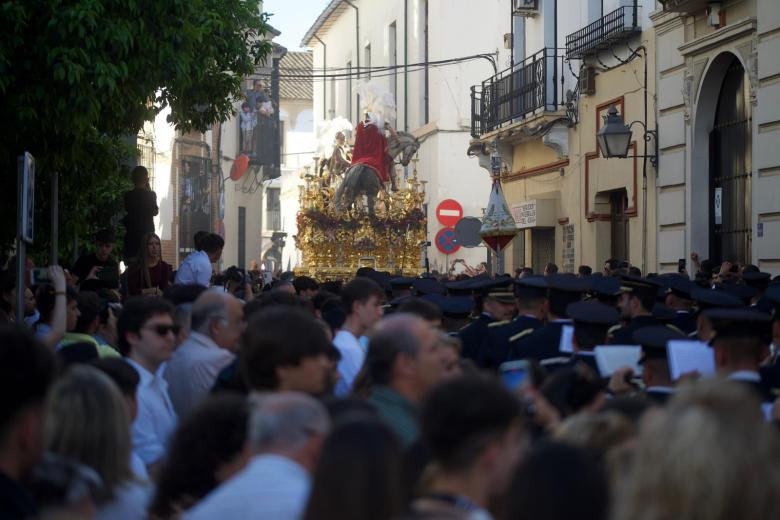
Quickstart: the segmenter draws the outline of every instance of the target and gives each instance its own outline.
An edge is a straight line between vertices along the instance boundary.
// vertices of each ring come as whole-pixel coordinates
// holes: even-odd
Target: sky
[[[300,50],[300,43],[307,30],[311,27],[319,15],[331,0],[263,0],[263,11],[274,15],[268,20],[270,24],[282,33],[279,37],[274,38],[274,42],[278,43],[291,51]]]

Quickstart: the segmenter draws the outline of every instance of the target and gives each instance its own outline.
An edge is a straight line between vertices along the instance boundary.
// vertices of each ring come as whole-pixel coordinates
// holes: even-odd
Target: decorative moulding
[[[757,21],[755,17],[751,17],[726,26],[692,41],[686,43],[678,47],[679,52],[684,56],[700,54],[724,45],[729,42],[755,32],[757,25]]]

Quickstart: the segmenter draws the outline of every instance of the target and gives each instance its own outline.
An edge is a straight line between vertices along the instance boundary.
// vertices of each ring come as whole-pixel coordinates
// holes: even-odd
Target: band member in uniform
[[[488,324],[499,321],[507,322],[513,317],[515,310],[515,298],[511,289],[512,279],[508,277],[496,279],[487,279],[476,282],[472,287],[482,293],[482,311],[477,319],[462,329],[458,334],[463,344],[462,357],[469,359],[480,365],[484,345],[487,339]]]
[[[653,309],[660,284],[644,278],[626,275],[621,278],[621,288],[623,292],[619,298],[618,305],[623,319],[629,319],[625,326],[613,328],[610,332],[610,343],[628,345],[633,343],[633,333],[640,328],[659,324],[652,314]]]

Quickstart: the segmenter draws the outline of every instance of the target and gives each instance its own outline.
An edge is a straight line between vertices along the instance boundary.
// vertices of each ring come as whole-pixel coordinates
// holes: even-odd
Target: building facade
[[[507,14],[510,9],[510,0],[483,0],[475,10],[474,3],[464,0],[399,0],[383,2],[333,0],[313,23],[301,44],[313,49],[314,103],[315,126],[323,121],[344,117],[354,125],[362,118],[360,101],[354,91],[359,81],[370,79],[384,82],[395,97],[397,108],[396,129],[409,131],[421,140],[416,167],[420,179],[426,183],[427,238],[431,245],[426,252],[431,269],[445,272],[460,258],[473,267],[487,258],[487,249],[483,246],[459,250],[447,256],[435,247],[435,235],[444,227],[437,221],[436,208],[442,200],[453,199],[463,208],[463,216],[481,217],[490,192],[490,177],[465,155],[470,139],[470,85],[506,65],[511,50],[504,48],[504,33],[512,32]],[[411,164],[407,169],[400,168],[396,171],[400,180],[413,173]]]
[[[652,18],[655,27],[658,58],[656,70],[659,94],[657,110],[661,143],[661,172],[658,179],[658,262],[661,270],[671,270],[679,260],[695,252],[703,259],[755,264],[763,271],[780,274],[780,84],[780,3],[774,0],[708,1],[662,0]]]
[[[556,263],[563,272],[575,272],[581,263],[599,270],[607,258],[629,261],[644,272],[656,270],[655,255],[655,182],[658,174],[653,156],[655,138],[644,139],[646,129],[655,130],[655,50],[648,10],[633,0],[517,0],[511,16],[513,27],[513,66],[480,82],[472,90],[472,144],[469,151],[487,168],[494,145],[502,161],[501,183],[520,232],[507,251],[506,268],[530,267],[539,274],[548,262]],[[627,158],[605,158],[597,145],[597,134],[610,107],[615,107],[626,123],[633,123]]]

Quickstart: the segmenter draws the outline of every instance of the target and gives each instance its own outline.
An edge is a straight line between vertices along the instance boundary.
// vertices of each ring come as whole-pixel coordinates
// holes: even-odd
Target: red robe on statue
[[[371,168],[375,171],[379,178],[383,182],[389,182],[390,178],[388,172],[391,158],[387,154],[387,141],[383,133],[374,124],[367,124],[360,122],[357,126],[355,137],[355,142],[352,153],[352,165],[358,164],[362,164]]]

